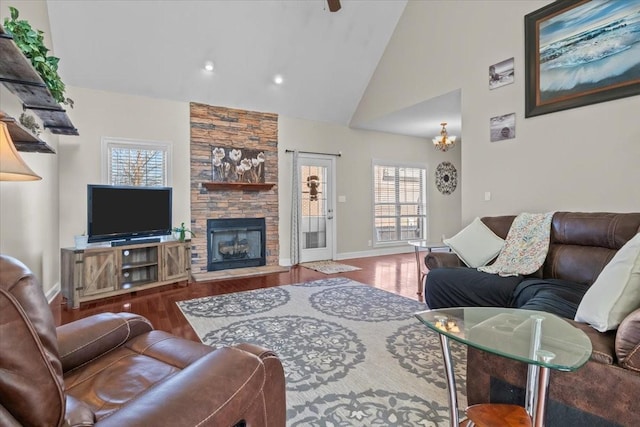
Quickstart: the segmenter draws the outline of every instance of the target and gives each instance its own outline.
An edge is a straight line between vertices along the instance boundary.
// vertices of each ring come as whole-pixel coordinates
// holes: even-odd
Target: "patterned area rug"
[[[449,426],[446,384],[438,336],[415,319],[414,313],[427,307],[422,303],[344,278],[330,278],[294,285],[290,285],[176,302],[202,341],[211,346],[232,345],[241,342],[252,342],[274,350],[282,360],[287,380],[287,426]],[[466,391],[465,373],[466,347],[451,342],[460,407],[466,407]]]
[[[361,270],[361,268],[345,264],[338,263],[330,260],[324,260],[326,261],[321,261],[302,263],[299,264],[300,266],[314,270],[326,274],[332,274],[352,271]]]

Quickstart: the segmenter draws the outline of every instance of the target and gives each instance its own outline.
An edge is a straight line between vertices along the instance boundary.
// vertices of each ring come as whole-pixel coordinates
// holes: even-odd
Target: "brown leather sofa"
[[[640,307],[626,317],[617,330],[601,333],[587,325],[568,320],[575,326],[583,330],[591,339],[593,348],[591,359],[576,372],[560,372],[552,370],[549,388],[549,402],[546,425],[567,427],[576,426],[627,426],[636,425],[640,417]],[[598,213],[556,212],[552,220],[550,246],[544,265],[536,274],[537,277],[559,279],[584,284],[591,285],[605,266],[622,246],[640,231],[640,213]],[[527,369],[525,364],[469,348],[467,356],[467,398],[469,404],[492,402],[523,404]],[[425,261],[429,269],[444,267],[460,267],[464,265],[455,254],[434,252],[427,255]],[[504,239],[515,216],[480,218],[492,231]]]
[[[284,426],[286,418],[285,381],[282,364],[274,353],[258,346],[247,344],[217,349],[155,330],[145,318],[131,313],[103,313],[55,328],[53,317],[39,283],[26,266],[14,258],[0,255],[0,426],[208,426]]]

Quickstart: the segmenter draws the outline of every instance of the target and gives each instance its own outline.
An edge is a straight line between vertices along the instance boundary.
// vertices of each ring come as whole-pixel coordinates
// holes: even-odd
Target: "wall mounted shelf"
[[[26,57],[17,46],[10,35],[0,25],[0,56],[2,60],[0,64],[0,81],[15,95],[22,101],[23,108],[32,110],[42,120],[44,128],[55,134],[70,135],[79,135],[78,131],[71,122],[66,112],[54,98],[44,82]]]
[[[18,151],[28,152],[47,153],[55,154],[55,150],[29,130],[24,127],[15,119],[0,111],[0,121],[5,122],[14,145]]]
[[[209,191],[216,191],[214,190],[223,191],[227,190],[248,191],[267,191],[273,188],[277,184],[273,183],[241,183],[219,182],[204,182],[202,185]]]

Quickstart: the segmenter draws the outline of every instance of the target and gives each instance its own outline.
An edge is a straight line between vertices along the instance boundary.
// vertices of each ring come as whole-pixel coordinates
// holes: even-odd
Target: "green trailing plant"
[[[15,7],[9,7],[10,11],[10,18],[5,18],[4,22],[4,26],[8,33],[12,36],[15,43],[25,56],[30,60],[32,65],[41,77],[55,100],[60,103],[66,104],[73,108],[73,101],[69,98],[65,97],[65,86],[58,73],[58,69],[59,57],[46,55],[50,51],[44,44],[43,32],[32,28],[28,21],[22,20],[18,20],[19,12]]]
[[[186,223],[182,222],[180,227],[175,227],[171,230],[174,232],[179,233],[178,238],[179,242],[184,242],[186,237],[186,232],[190,233],[192,237],[196,237],[195,234],[190,229],[186,228],[185,224]]]
[[[35,136],[39,136],[40,132],[41,132],[39,124],[36,121],[34,117],[25,113],[22,113],[19,118],[19,122],[26,128],[30,130]]]

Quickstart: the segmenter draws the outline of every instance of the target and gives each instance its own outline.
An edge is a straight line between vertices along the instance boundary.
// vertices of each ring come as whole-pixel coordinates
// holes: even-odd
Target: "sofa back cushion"
[[[640,213],[565,212],[556,212],[552,219],[549,251],[541,271],[532,275],[538,277],[560,279],[590,285],[594,282],[607,263],[611,260],[617,251],[629,240],[640,231]],[[516,215],[500,216],[483,217],[482,221],[497,235],[505,239]]]
[[[544,278],[556,278],[591,285],[620,248],[640,231],[640,213],[556,212],[553,217],[549,252],[545,261],[543,274]]]
[[[497,235],[505,240],[510,229],[511,225],[516,217],[515,215],[510,215],[508,216],[495,216],[485,217],[481,218],[482,222],[486,225]]]

